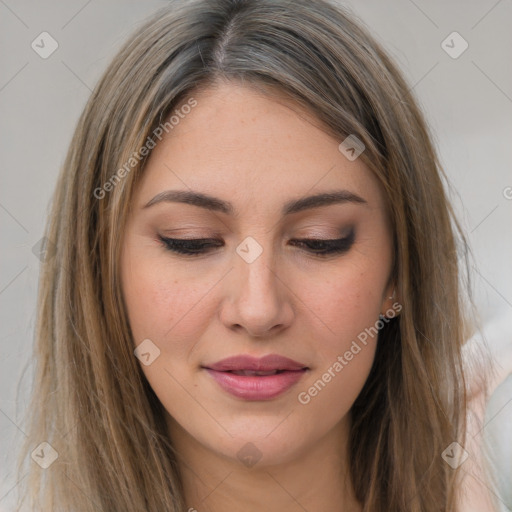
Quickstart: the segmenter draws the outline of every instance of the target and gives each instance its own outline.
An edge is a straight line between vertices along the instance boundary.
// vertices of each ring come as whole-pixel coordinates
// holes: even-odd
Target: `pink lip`
[[[308,369],[304,364],[276,354],[271,354],[261,358],[256,358],[246,355],[231,357],[210,365],[203,366],[223,390],[237,397],[249,400],[267,400],[277,397],[298,382]],[[257,376],[235,375],[232,371],[272,371],[279,369],[279,373],[273,375]]]
[[[283,393],[295,384],[303,375],[308,370],[286,370],[279,374],[264,376],[244,376],[236,375],[227,371],[218,371],[206,368],[208,372],[224,390],[237,397],[249,400],[269,400]]]
[[[283,370],[301,370],[308,367],[301,363],[277,354],[270,354],[260,358],[256,358],[248,355],[240,355],[227,358],[212,364],[204,365],[205,368],[220,371],[234,371],[247,370],[260,371]]]

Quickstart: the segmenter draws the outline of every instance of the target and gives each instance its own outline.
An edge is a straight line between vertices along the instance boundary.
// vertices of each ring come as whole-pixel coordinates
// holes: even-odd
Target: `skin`
[[[279,101],[245,85],[223,82],[193,95],[199,104],[155,147],[132,201],[132,210],[126,225],[121,262],[122,285],[135,345],[149,338],[161,353],[143,372],[166,410],[170,436],[179,454],[187,508],[216,512],[228,510],[261,511],[360,511],[347,471],[347,442],[350,423],[350,409],[366,381],[375,355],[375,337],[305,406],[298,401],[298,394],[308,390],[350,347],[359,334],[376,323],[380,313],[385,314],[395,301],[390,276],[392,265],[392,233],[380,184],[359,157],[351,162],[337,149],[341,141],[325,133],[313,117],[283,96]],[[272,353],[283,355],[310,367],[302,380],[280,396],[268,401],[248,401],[226,394],[201,366],[241,353],[258,357]],[[214,212],[192,205],[165,201],[143,208],[155,195],[167,190],[195,190],[231,202],[237,216]],[[309,209],[283,217],[280,209],[288,201],[309,195],[343,189],[361,196],[367,203],[343,203]],[[345,236],[351,225],[355,227],[355,243],[345,252],[323,258],[289,241],[299,238],[333,239]],[[158,235],[177,238],[219,238],[224,244],[196,258],[173,253],[158,239]],[[237,246],[250,235],[264,251],[250,264],[236,253]],[[253,467],[245,466],[236,454],[250,441],[261,457]]]

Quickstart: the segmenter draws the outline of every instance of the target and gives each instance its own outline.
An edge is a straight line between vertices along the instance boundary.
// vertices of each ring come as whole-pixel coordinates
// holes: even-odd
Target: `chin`
[[[213,446],[219,451],[222,456],[229,458],[247,468],[261,469],[266,467],[289,463],[298,457],[305,447],[305,440],[297,436],[292,435],[289,431],[284,431],[279,434],[274,434],[268,435],[268,432],[259,436],[252,436],[246,435],[243,437],[227,438],[218,443],[212,442]]]
[[[263,418],[248,417],[225,425],[228,432],[222,431],[223,435],[219,437],[205,437],[204,428],[200,429],[200,442],[223,456],[236,461],[248,467],[261,468],[267,466],[271,466],[288,463],[294,460],[320,437],[321,433],[316,436],[314,432],[309,432],[304,429],[304,425],[294,423],[289,421],[291,417],[287,419],[287,413]]]

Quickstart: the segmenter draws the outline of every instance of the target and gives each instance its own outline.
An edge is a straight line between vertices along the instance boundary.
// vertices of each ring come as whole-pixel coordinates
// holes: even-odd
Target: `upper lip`
[[[232,371],[249,370],[253,371],[292,370],[298,370],[307,369],[307,366],[301,363],[277,354],[270,354],[260,358],[253,357],[249,355],[238,355],[224,359],[213,364],[205,365],[202,367],[218,371]]]

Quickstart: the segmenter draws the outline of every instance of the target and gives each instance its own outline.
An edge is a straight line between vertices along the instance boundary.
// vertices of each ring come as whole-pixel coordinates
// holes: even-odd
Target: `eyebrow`
[[[143,208],[147,208],[163,202],[174,202],[187,204],[203,208],[208,210],[220,212],[229,215],[235,215],[235,210],[232,203],[200,192],[179,190],[168,190],[158,194],[149,201]],[[285,216],[309,209],[327,206],[334,204],[339,204],[352,203],[366,205],[368,204],[366,200],[354,193],[347,190],[336,190],[308,196],[285,203],[282,209],[282,215]]]

